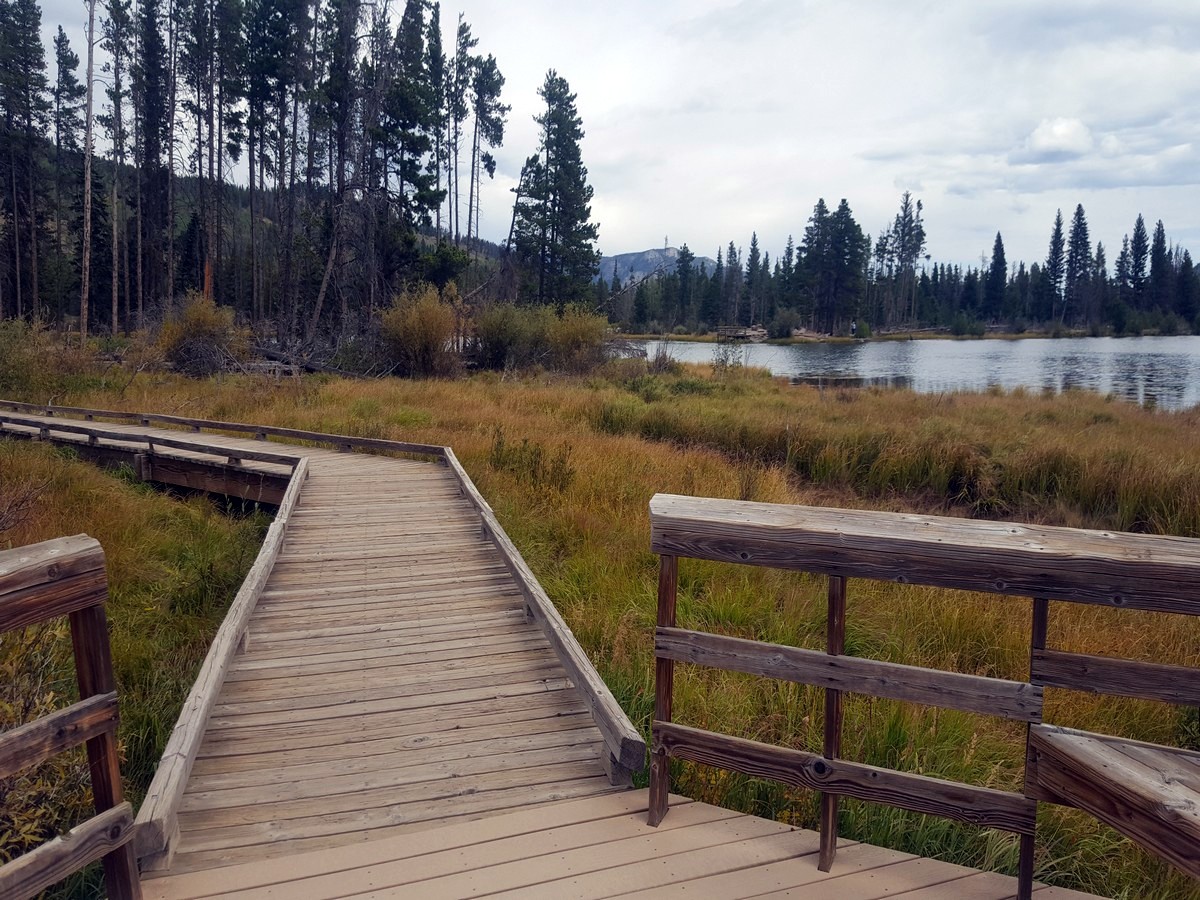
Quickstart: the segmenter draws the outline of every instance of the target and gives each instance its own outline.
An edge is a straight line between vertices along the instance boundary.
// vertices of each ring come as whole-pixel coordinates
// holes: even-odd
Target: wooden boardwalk
[[[1015,880],[846,841],[830,874],[817,870],[817,834],[676,797],[660,828],[647,826],[647,792],[625,790],[629,744],[604,711],[611,700],[560,621],[540,610],[535,581],[450,453],[446,463],[360,454],[218,434],[191,435],[147,425],[100,424],[106,437],[59,430],[61,417],[6,417],[0,409],[0,432],[133,452],[148,439],[173,442],[153,448],[154,466],[210,465],[224,453],[245,457],[218,461],[232,473],[258,472],[290,486],[256,572],[251,570],[245,621],[218,635],[209,661],[226,645],[226,659],[202,670],[196,689],[212,685],[212,697],[187,704],[166,755],[139,819],[138,845],[148,897],[563,897],[660,896],[740,897],[797,894],[813,898],[942,897],[975,900],[1013,896]],[[1084,895],[1038,886],[1039,900],[1066,900]],[[240,594],[226,624],[238,617]]]
[[[612,791],[600,760],[601,736],[540,628],[526,620],[522,596],[495,549],[481,534],[479,517],[445,468],[431,463],[325,452],[309,458],[309,478],[274,567],[248,625],[248,647],[235,658],[216,701],[179,810],[180,841],[170,870],[176,872],[294,853],[562,799]]]
[[[817,869],[818,834],[681,798],[673,798],[671,813],[657,829],[646,825],[647,792],[630,791],[431,830],[412,835],[264,862],[157,879],[144,885],[148,900],[194,900],[218,897],[326,900],[337,898],[417,897],[428,900],[481,896],[549,900],[564,898],[655,897],[743,898],[796,896],[811,900],[874,900],[895,897],[934,900],[1002,900],[1013,896],[1014,879],[850,841],[840,842],[837,866],[828,874]],[[1087,900],[1088,895],[1038,885],[1035,900]]]

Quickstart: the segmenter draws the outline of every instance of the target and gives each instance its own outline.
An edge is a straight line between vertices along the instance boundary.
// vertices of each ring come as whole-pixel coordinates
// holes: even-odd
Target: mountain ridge
[[[650,276],[658,272],[669,274],[675,270],[678,260],[679,247],[663,247],[602,257],[597,277],[611,283],[615,271],[622,284],[627,284],[631,277],[637,280]],[[696,256],[693,264],[698,272],[702,262],[706,267],[710,276],[716,265],[716,261],[708,257]]]

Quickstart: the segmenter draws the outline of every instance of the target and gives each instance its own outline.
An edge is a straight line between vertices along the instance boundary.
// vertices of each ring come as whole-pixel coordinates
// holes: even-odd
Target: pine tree
[[[682,318],[689,318],[693,316],[694,290],[694,283],[696,279],[695,262],[695,256],[685,242],[680,248],[677,256],[675,272],[679,282],[679,304]]]
[[[51,259],[52,287],[57,321],[61,322],[66,310],[66,293],[72,286],[75,262],[74,243],[68,236],[68,211],[73,208],[77,184],[74,167],[66,163],[80,151],[79,139],[82,126],[82,109],[86,88],[78,79],[79,56],[71,49],[68,38],[60,24],[54,40],[55,62],[55,82],[51,90],[54,151],[54,245]]]
[[[801,257],[804,262],[808,294],[814,299],[808,312],[812,317],[811,327],[817,330],[818,324],[816,318],[818,310],[828,289],[826,282],[830,256],[829,211],[824,199],[820,198],[814,208],[813,214],[809,218],[801,243]]]
[[[1173,309],[1172,284],[1174,274],[1170,261],[1163,222],[1160,218],[1156,224],[1152,240],[1150,255],[1149,300],[1151,307],[1167,313]]]
[[[744,295],[746,299],[744,318],[739,324],[748,325],[755,324],[760,321],[762,309],[762,299],[761,268],[762,256],[759,246],[756,232],[754,231],[747,256],[744,278]]]
[[[915,297],[916,280],[915,275],[917,263],[925,251],[926,235],[923,223],[923,203],[919,200],[914,201],[910,191],[905,191],[902,196],[900,209],[895,218],[887,244],[896,264],[894,300],[895,304],[888,314],[888,321],[914,320],[916,316]]]
[[[167,291],[163,272],[164,258],[163,234],[167,226],[167,172],[163,158],[169,135],[168,112],[169,61],[162,31],[163,17],[160,0],[139,0],[136,51],[132,76],[136,141],[135,152],[139,166],[137,189],[137,262],[139,326],[143,324],[145,296],[148,292],[152,301],[161,300]]]
[[[1065,284],[1062,320],[1086,317],[1088,283],[1093,265],[1088,226],[1082,204],[1077,204],[1070,229],[1065,271]]]
[[[102,23],[103,47],[110,55],[110,62],[106,68],[110,75],[110,81],[106,91],[109,101],[109,110],[103,122],[107,130],[111,147],[112,173],[110,180],[110,207],[109,212],[112,235],[111,311],[110,328],[114,336],[121,328],[121,318],[119,309],[121,268],[120,259],[126,210],[122,193],[122,175],[125,165],[127,146],[127,132],[124,114],[128,92],[126,79],[128,75],[130,54],[133,46],[131,8],[130,0],[106,0],[108,16]],[[126,267],[125,309],[129,310],[128,272]]]
[[[83,204],[80,317],[80,331],[81,345],[86,345],[89,323],[91,257],[92,243],[93,181],[92,177],[93,137],[94,50],[95,40],[95,10],[97,0],[86,0],[88,15],[86,35],[87,55],[85,82],[85,106],[84,117],[85,137],[83,151],[84,164],[83,187]]]
[[[737,324],[740,320],[740,311],[744,281],[739,250],[731,240],[725,253],[722,287],[722,323]]]
[[[1149,249],[1149,241],[1143,216],[1140,212],[1136,220],[1130,244],[1130,280],[1135,306],[1140,309],[1147,309],[1147,265]]]
[[[1007,283],[1007,265],[1004,246],[1000,232],[997,232],[993,247],[990,265],[984,291],[984,306],[983,313],[988,319],[997,320],[1003,315],[1004,309],[1005,291]]]
[[[1106,251],[1103,243],[1098,241],[1095,250],[1092,269],[1089,279],[1087,318],[1089,325],[1098,328],[1104,317],[1108,315],[1111,304],[1111,289],[1108,276]]]
[[[500,102],[501,92],[506,80],[500,72],[495,58],[490,54],[485,58],[475,60],[471,85],[471,107],[473,114],[473,127],[470,157],[467,238],[471,239],[473,221],[476,238],[478,234],[479,199],[481,175],[485,171],[490,179],[496,172],[496,160],[489,150],[502,145],[507,115],[511,107]]]
[[[1197,283],[1197,278],[1190,252],[1185,249],[1176,279],[1175,296],[1175,311],[1194,330],[1200,327],[1200,322],[1197,317],[1200,313],[1200,287]]]
[[[1043,270],[1047,287],[1050,293],[1050,313],[1052,318],[1060,317],[1064,271],[1064,239],[1063,220],[1061,209],[1057,211],[1050,241],[1049,250]]]
[[[1129,235],[1125,235],[1122,242],[1122,248],[1118,256],[1115,266],[1114,278],[1116,286],[1118,302],[1127,306],[1133,302],[1132,271],[1132,259]]]
[[[41,14],[35,0],[3,0],[0,4],[0,124],[7,157],[8,173],[6,188],[12,252],[12,280],[16,316],[40,315],[39,263],[40,197],[42,182],[39,171],[44,159],[43,139],[50,113],[44,46],[40,38]]]
[[[804,264],[814,305],[813,312],[816,330],[831,334],[845,323],[857,317],[857,301],[861,294],[862,281],[869,252],[869,241],[853,217],[848,203],[844,198],[831,215],[822,197],[815,206],[802,242]]]
[[[447,88],[448,80],[446,59],[443,47],[440,20],[440,3],[436,2],[432,6],[428,27],[426,45],[426,68],[429,90],[428,98],[431,119],[435,122],[432,135],[435,176],[434,191],[441,195],[442,190],[442,176],[447,170],[448,113],[447,106]],[[439,200],[435,213],[436,239],[441,242],[443,236],[442,219],[442,204]]]
[[[462,127],[470,110],[468,92],[472,80],[476,59],[471,52],[478,43],[462,13],[460,13],[456,32],[455,53],[448,70],[447,95],[447,106],[450,128],[449,149],[449,177],[451,230],[454,234],[455,244],[459,243],[461,237],[459,164],[463,138]]]
[[[582,122],[576,109],[576,98],[565,79],[550,69],[539,94],[545,104],[545,111],[534,118],[541,130],[539,153],[527,161],[521,177],[527,192],[519,197],[514,212],[514,247],[517,257],[531,277],[530,294],[539,303],[556,303],[559,308],[585,295],[598,266],[598,255],[593,246],[598,234],[598,225],[591,222],[592,187],[587,183],[587,169],[582,163],[580,143],[584,135]]]

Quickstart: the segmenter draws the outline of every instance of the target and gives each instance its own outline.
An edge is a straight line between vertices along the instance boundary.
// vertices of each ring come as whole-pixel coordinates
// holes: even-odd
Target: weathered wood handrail
[[[10,424],[33,428],[37,428],[40,436],[47,438],[56,432],[66,434],[86,436],[91,444],[103,440],[134,444],[144,444],[152,454],[158,446],[191,451],[224,458],[231,464],[239,464],[246,460],[294,467],[298,459],[297,455],[219,446],[201,441],[169,438],[158,435],[139,435],[123,432],[109,431],[93,426],[74,425],[57,421],[48,425],[44,420],[29,417],[0,414],[0,427]]]
[[[1022,836],[1017,896],[1028,899],[1032,891],[1036,801],[1047,800],[1086,809],[1196,877],[1200,872],[1194,843],[1200,823],[1172,824],[1170,815],[1159,816],[1163,779],[1146,778],[1145,790],[1106,783],[1114,754],[1134,755],[1151,773],[1159,756],[1184,753],[1150,745],[1110,747],[1113,739],[1042,725],[1043,688],[1049,686],[1188,704],[1200,704],[1197,670],[1046,649],[1050,600],[1200,615],[1200,540],[879,512],[814,508],[658,495],[651,500],[651,548],[661,556],[656,640],[656,703],[652,734],[650,823],[657,824],[666,813],[671,756],[818,790],[822,795],[820,868],[827,870],[835,856],[837,796],[849,796],[1014,832]],[[866,578],[1032,598],[1031,674],[1029,684],[844,656],[846,578]],[[841,693],[846,691],[1009,718],[1028,722],[1026,792],[1015,794],[881,769],[840,759]],[[675,624],[679,557],[798,570],[829,575],[827,652],[823,653],[682,629]],[[819,686],[826,691],[825,741],[822,755],[775,747],[672,723],[673,665],[681,661]],[[1185,753],[1187,763],[1165,762],[1179,791],[1200,792],[1200,756]]]
[[[32,722],[0,734],[0,779],[82,744],[88,756],[96,816],[0,868],[0,897],[31,898],[87,865],[102,859],[108,896],[116,900],[142,896],[132,849],[133,821],[131,806],[123,801],[116,733],[118,723],[117,704],[104,605],[108,597],[104,555],[99,543],[84,534],[0,552],[0,633],[67,615],[69,619],[80,701]]]
[[[203,419],[161,414],[128,412],[52,405],[42,405],[0,400],[0,408],[52,417],[61,415],[81,417],[88,421],[107,419],[132,423],[143,426],[162,425],[185,427],[195,431],[207,430],[251,435],[258,440],[265,440],[267,436],[334,446],[345,451],[360,448],[443,458],[445,448],[441,446],[348,435],[342,435],[273,426]]]

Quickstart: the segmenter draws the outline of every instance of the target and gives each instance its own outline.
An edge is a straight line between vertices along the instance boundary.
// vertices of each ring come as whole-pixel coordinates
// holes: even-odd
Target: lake
[[[1033,338],[1014,340],[916,340],[852,343],[744,344],[731,351],[742,364],[765,369],[798,382],[837,386],[903,386],[924,393],[985,390],[996,385],[1007,390],[1022,387],[1039,392],[1084,389],[1177,411],[1200,405],[1200,336],[1095,338]],[[685,362],[712,362],[718,344],[675,341],[646,341],[651,358],[663,344],[675,359]]]

